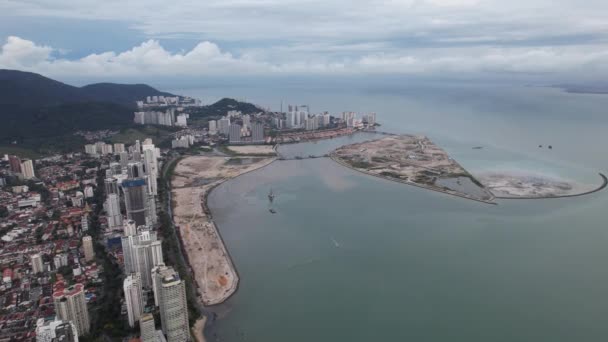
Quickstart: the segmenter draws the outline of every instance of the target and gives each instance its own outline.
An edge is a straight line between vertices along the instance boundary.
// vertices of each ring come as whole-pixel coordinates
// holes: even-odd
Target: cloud
[[[3,46],[0,55],[0,65],[5,68],[18,67],[32,67],[49,60],[52,48],[45,46],[39,46],[34,44],[34,42],[13,36],[9,36],[6,42]]]
[[[77,0],[47,0],[25,1],[8,0],[0,3],[0,22],[10,14],[11,18],[43,19],[74,25],[73,32],[79,42],[87,41],[86,37],[79,36],[79,26],[93,21],[108,25],[118,22],[143,37],[144,43],[131,48],[132,40],[122,46],[121,51],[98,51],[92,42],[86,49],[79,46],[45,46],[48,37],[37,38],[38,44],[12,36],[3,47],[0,66],[25,69],[58,76],[105,76],[128,77],[135,75],[164,76],[323,74],[380,74],[451,75],[455,74],[496,75],[529,73],[537,75],[557,75],[564,78],[585,76],[595,78],[606,77],[606,43],[608,39],[607,0],[586,0],[584,7],[579,0],[344,0],[185,0],[168,7],[165,0]],[[80,51],[69,58],[61,51]],[[104,46],[118,46],[104,40]],[[9,29],[6,34],[17,34]]]
[[[505,73],[563,75],[586,73],[601,77],[608,75],[608,48],[601,46],[519,47],[499,48],[495,47],[453,48],[447,54],[445,48],[402,50],[395,50],[389,53],[364,53],[355,58],[314,58],[304,53],[302,58],[294,58],[281,62],[264,59],[264,54],[248,54],[234,55],[221,49],[218,45],[207,41],[201,42],[188,51],[174,52],[168,51],[157,40],[149,40],[126,51],[120,52],[109,51],[92,54],[76,59],[52,57],[56,50],[12,35],[0,49],[0,68],[21,69],[59,77],[85,77],[96,78],[111,77],[126,78],[135,76],[162,77],[172,76],[193,77],[213,75],[219,76],[268,75],[347,75],[394,74],[440,76],[459,75],[499,75]],[[302,53],[301,47],[292,51],[288,49],[279,49],[280,53],[292,53],[296,56]],[[350,46],[349,51],[358,50],[358,46]]]

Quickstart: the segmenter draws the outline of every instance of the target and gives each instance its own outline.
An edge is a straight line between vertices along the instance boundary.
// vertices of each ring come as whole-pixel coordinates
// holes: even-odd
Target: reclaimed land
[[[608,186],[608,179],[603,173],[598,173],[603,182],[598,186],[592,189],[585,190],[568,182],[535,177],[531,178],[497,175],[493,177],[488,177],[482,178],[482,182],[494,193],[497,199],[549,199],[578,197],[592,194],[600,191],[604,189]]]
[[[495,204],[493,194],[489,191],[476,179],[445,152],[425,136],[403,135],[391,135],[381,139],[348,145],[338,148],[330,154],[331,159],[342,165],[370,175],[447,194],[489,204]]]
[[[207,306],[220,304],[230,297],[238,288],[239,278],[235,267],[206,205],[206,199],[212,189],[227,180],[263,167],[273,162],[275,158],[233,157],[211,156],[190,156],[180,160],[175,169],[172,180],[173,210],[173,219],[179,230],[182,246],[194,275],[200,295],[200,300]]]

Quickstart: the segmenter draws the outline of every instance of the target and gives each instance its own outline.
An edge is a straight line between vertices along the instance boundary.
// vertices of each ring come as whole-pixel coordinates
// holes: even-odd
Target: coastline
[[[182,159],[177,165],[172,180],[172,192],[174,200],[172,204],[174,211],[174,221],[179,233],[179,238],[192,273],[199,293],[198,299],[206,306],[221,304],[236,292],[238,288],[239,278],[238,273],[217,226],[213,220],[207,204],[207,199],[210,192],[218,186],[228,180],[271,164],[277,158],[253,158],[258,160],[254,163],[241,167],[243,165],[226,165],[231,161],[252,158],[246,157],[190,156]],[[197,181],[211,180],[210,182],[197,185]],[[198,166],[203,168],[200,173],[195,171]]]

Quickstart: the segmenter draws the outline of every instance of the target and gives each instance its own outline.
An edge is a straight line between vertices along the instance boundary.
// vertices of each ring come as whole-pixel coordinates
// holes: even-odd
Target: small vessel
[[[473,149],[478,150],[483,149],[483,147],[481,146],[476,146],[474,147],[473,148]]]
[[[340,245],[332,236],[331,240],[335,246],[336,248],[340,248]]]
[[[277,212],[272,208],[270,208],[269,211],[270,213],[274,214]]]
[[[273,202],[275,196],[272,190],[273,189],[271,189],[268,195],[268,198],[271,203]]]

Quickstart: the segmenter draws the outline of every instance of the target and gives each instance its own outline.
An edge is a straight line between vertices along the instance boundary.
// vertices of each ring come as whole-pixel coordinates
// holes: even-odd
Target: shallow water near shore
[[[593,341],[608,339],[608,297],[605,292],[608,285],[608,231],[605,224],[608,192],[604,191],[579,198],[543,200],[499,200],[496,207],[372,177],[342,167],[327,158],[306,160],[278,161],[267,167],[226,182],[214,190],[208,198],[211,211],[241,277],[240,290],[226,303],[213,309],[221,316],[206,330],[210,341],[449,341]],[[510,106],[491,111],[492,120],[509,122],[501,130],[510,132],[519,125],[521,137],[509,143],[487,119],[476,98],[465,104],[452,108],[465,117],[479,116],[475,128],[483,128],[477,136],[474,130],[451,133],[433,126],[427,117],[412,123],[394,113],[379,113],[397,133],[421,133],[406,126],[429,129],[426,133],[471,173],[504,169],[534,171],[593,185],[601,181],[596,174],[608,168],[608,162],[600,152],[608,142],[598,128],[608,129],[608,119],[598,115],[607,99],[599,97],[560,95],[548,90],[533,90],[529,97],[510,99],[519,112],[509,113]],[[537,148],[537,140],[551,140],[557,147],[552,151]],[[277,214],[271,214],[267,195],[272,187],[276,197],[272,206]],[[525,116],[521,112],[545,114],[545,122]],[[443,104],[423,101],[416,108],[429,108]],[[548,118],[545,113],[560,106],[565,109]],[[540,134],[531,137],[532,124]]]

